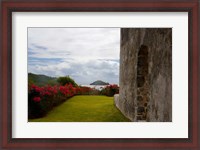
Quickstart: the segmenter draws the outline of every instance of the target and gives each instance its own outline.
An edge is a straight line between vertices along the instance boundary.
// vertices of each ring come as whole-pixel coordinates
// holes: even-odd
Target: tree
[[[74,80],[68,76],[63,76],[65,77],[59,77],[57,80],[57,81],[59,84],[64,86],[64,85],[72,83],[71,84],[74,86],[78,86]]]

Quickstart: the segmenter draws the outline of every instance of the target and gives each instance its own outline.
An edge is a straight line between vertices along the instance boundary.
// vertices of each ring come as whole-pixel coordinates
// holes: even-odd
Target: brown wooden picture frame
[[[195,150],[200,149],[200,129],[199,82],[199,34],[199,16],[199,0],[6,0],[1,2],[1,29],[2,33],[1,40],[1,49],[0,58],[1,62],[0,69],[0,84],[1,82],[0,91],[1,99],[0,108],[1,112],[0,125],[1,135],[0,133],[1,144],[0,149],[23,149],[21,148],[31,149],[37,148],[44,149],[89,149],[168,149],[190,149]],[[77,12],[149,12],[188,12],[189,20],[188,19],[189,29],[188,37],[189,41],[188,54],[189,59],[188,66],[189,85],[188,89],[189,97],[188,95],[189,123],[188,121],[189,129],[188,138],[119,138],[121,139],[109,138],[98,139],[96,138],[86,138],[82,139],[78,138],[49,138],[16,138],[18,139],[12,138],[12,75],[12,12],[72,12],[70,11]]]

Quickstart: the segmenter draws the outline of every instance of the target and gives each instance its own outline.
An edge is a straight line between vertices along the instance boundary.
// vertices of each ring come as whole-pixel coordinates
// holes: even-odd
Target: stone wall
[[[133,121],[153,121],[158,122],[172,121],[172,28],[124,28],[121,31],[121,40],[120,63],[120,89],[119,98],[115,98],[115,103],[116,105],[126,117]]]

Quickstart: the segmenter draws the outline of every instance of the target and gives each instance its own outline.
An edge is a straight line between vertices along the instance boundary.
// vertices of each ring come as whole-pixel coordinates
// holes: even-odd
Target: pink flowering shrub
[[[67,84],[64,86],[57,86],[59,85],[52,86],[46,85],[48,86],[40,87],[35,85],[31,85],[29,88],[28,93],[28,114],[29,118],[35,118],[44,116],[45,114],[55,106],[56,106],[68,99],[68,98],[73,96],[76,95],[76,88],[74,88],[71,84]]]
[[[87,95],[94,94],[94,89],[87,87],[79,87],[77,86],[75,87],[71,84],[62,85],[58,86],[59,85],[52,86],[48,85],[41,87],[37,86],[32,84],[33,85],[29,85],[28,94],[28,117],[31,118],[36,118],[44,116],[44,115],[54,107],[58,105],[66,100],[71,97],[75,95]]]
[[[111,85],[106,86],[103,90],[102,88],[101,94],[103,95],[110,96],[114,96],[114,94],[118,94],[119,92],[119,86],[115,84]]]

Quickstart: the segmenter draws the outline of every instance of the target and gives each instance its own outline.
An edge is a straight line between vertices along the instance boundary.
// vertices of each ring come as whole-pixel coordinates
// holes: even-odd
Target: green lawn
[[[131,121],[129,120],[123,116],[121,112],[115,107],[113,97],[101,96],[87,96],[83,95],[85,96],[75,96],[71,98],[62,104],[56,107],[48,113],[45,117],[37,119],[30,119],[29,122],[127,122]]]

